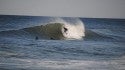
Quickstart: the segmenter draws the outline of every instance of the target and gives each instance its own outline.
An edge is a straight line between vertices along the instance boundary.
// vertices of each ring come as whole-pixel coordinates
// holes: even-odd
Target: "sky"
[[[82,17],[99,18],[125,18],[125,0],[0,0],[0,14],[9,15],[22,15],[39,16],[51,16],[68,17]]]

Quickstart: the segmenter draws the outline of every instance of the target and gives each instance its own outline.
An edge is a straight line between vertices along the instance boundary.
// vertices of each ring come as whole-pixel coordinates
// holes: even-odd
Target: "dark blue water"
[[[24,28],[31,29],[31,27],[40,26],[47,23],[60,19],[62,19],[67,22],[73,23],[77,21],[78,18],[64,17],[62,18],[53,17],[33,16],[16,16],[0,15],[0,69],[3,70],[54,70],[124,70],[125,68],[125,19],[114,19],[84,18],[79,18],[84,23],[86,31],[86,35],[83,40],[52,40],[40,39],[36,40],[34,36],[31,34],[24,32]]]

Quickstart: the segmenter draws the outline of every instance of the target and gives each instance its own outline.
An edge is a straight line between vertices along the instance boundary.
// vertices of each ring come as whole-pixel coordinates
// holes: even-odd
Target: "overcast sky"
[[[42,16],[56,16],[73,17],[90,17],[94,18],[92,17],[99,18],[125,18],[125,0],[0,0],[0,14],[13,15],[25,15]]]

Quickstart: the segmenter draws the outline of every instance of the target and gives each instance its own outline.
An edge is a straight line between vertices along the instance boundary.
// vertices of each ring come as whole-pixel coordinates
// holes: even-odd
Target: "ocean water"
[[[0,70],[125,70],[125,19],[114,19],[94,18],[81,18],[61,17],[54,17],[34,16],[22,16],[4,15],[0,15]],[[51,22],[56,22],[63,23],[63,22],[72,24],[83,23],[85,27],[85,37],[82,38],[84,39],[77,40],[79,39],[67,40],[57,39],[55,40],[50,38],[46,38],[46,36],[41,34],[39,30],[40,26],[42,26],[50,23]],[[76,33],[73,30],[72,34]],[[82,32],[77,31],[80,33]]]

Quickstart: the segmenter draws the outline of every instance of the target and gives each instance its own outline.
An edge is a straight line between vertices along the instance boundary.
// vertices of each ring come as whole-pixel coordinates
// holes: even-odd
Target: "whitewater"
[[[0,15],[0,70],[52,70],[124,70],[125,68],[125,19],[114,19],[94,18],[89,18],[59,17],[55,17],[35,16],[28,16],[8,15]]]

